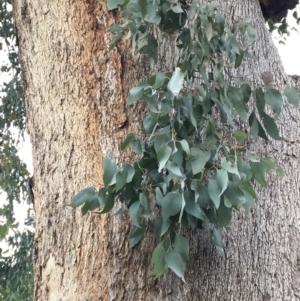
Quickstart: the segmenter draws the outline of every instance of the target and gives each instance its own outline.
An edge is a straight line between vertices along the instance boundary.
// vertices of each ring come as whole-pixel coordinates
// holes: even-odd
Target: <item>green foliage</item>
[[[247,19],[239,23],[236,28],[226,29],[225,19],[217,10],[217,4],[213,1],[207,6],[201,6],[195,0],[190,7],[169,1],[109,1],[109,8],[115,8],[120,4],[125,24],[113,27],[114,38],[113,45],[127,31],[132,40],[133,51],[137,49],[141,54],[147,54],[152,65],[157,61],[157,42],[152,34],[153,26],[158,26],[163,34],[177,34],[177,46],[180,50],[177,67],[174,72],[159,72],[130,90],[127,106],[142,100],[149,106],[149,113],[145,118],[143,124],[146,135],[146,139],[140,140],[131,132],[120,147],[124,151],[130,147],[138,159],[131,165],[118,166],[108,155],[103,161],[104,177],[104,187],[98,191],[93,188],[86,188],[74,196],[70,205],[76,207],[83,204],[83,214],[100,206],[99,214],[108,212],[114,205],[117,199],[122,205],[122,210],[128,207],[133,226],[129,239],[131,247],[136,245],[145,233],[153,208],[158,208],[160,213],[154,220],[157,245],[152,255],[153,275],[159,277],[170,269],[183,280],[189,253],[189,241],[182,236],[182,228],[205,229],[210,234],[212,242],[220,254],[224,254],[221,229],[228,226],[231,220],[233,211],[242,208],[247,212],[252,208],[257,197],[253,186],[256,182],[267,188],[266,174],[275,168],[282,177],[284,171],[269,158],[259,159],[255,154],[246,148],[245,140],[250,136],[266,139],[270,138],[281,140],[276,122],[285,101],[297,106],[299,101],[298,91],[290,87],[286,88],[284,98],[277,89],[250,86],[242,79],[231,76],[230,68],[237,68],[243,64],[243,60],[252,58],[248,50],[255,40],[255,31]],[[248,123],[251,131],[244,131]]]
[[[18,230],[18,225],[15,220],[15,202],[20,202],[26,199],[27,195],[27,184],[29,179],[29,175],[26,166],[20,159],[17,152],[26,127],[25,107],[22,95],[22,88],[20,80],[20,69],[16,45],[16,41],[13,23],[11,1],[5,0],[0,0],[0,49],[2,57],[6,57],[7,61],[0,66],[1,75],[0,127],[0,187],[5,193],[7,198],[4,202],[5,195],[1,200],[0,215],[0,240],[7,248],[6,252],[0,249],[0,299],[9,301],[18,300],[32,300],[33,289],[32,246],[33,232],[32,227],[21,234]]]
[[[8,58],[8,62],[4,65],[1,66],[1,71],[2,77],[6,77],[9,79],[4,84],[1,90],[2,94],[0,108],[0,126],[1,132],[6,130],[12,126],[16,127],[22,132],[25,130],[26,124],[25,108],[22,93],[22,87],[20,81],[20,68],[17,50],[15,46],[15,36],[13,24],[11,4],[10,1],[0,0],[0,18],[1,22],[0,31],[0,44],[2,53],[5,53]]]
[[[5,219],[12,223],[13,215],[13,201],[21,202],[22,196],[26,198],[27,189],[26,185],[29,175],[25,164],[19,158],[17,151],[20,140],[24,134],[26,123],[25,107],[22,95],[22,89],[20,81],[20,68],[18,58],[17,50],[15,46],[15,37],[13,25],[11,1],[0,0],[0,46],[2,53],[8,57],[8,62],[1,66],[1,70],[2,78],[7,78],[1,89],[0,116],[0,188],[6,192],[8,200],[8,204],[0,211],[1,215],[4,215]],[[12,135],[14,130],[18,130],[18,135]]]
[[[12,236],[7,239],[7,250],[2,250],[0,247],[0,299],[8,301],[29,301],[33,299],[33,267],[32,263],[33,237],[33,232],[31,228],[34,224],[32,218],[27,220],[26,226],[30,226],[26,230],[21,233],[17,232]],[[14,252],[10,254],[12,249]]]

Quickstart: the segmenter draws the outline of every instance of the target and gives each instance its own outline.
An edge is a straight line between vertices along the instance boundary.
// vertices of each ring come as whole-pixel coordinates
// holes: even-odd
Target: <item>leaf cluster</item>
[[[240,67],[244,60],[254,59],[248,49],[255,41],[255,31],[247,19],[240,22],[233,28],[226,28],[225,19],[217,10],[217,4],[213,1],[207,6],[201,6],[195,1],[189,5],[167,1],[141,1],[108,1],[108,8],[113,9],[120,5],[124,16],[124,24],[115,26],[112,30],[115,34],[114,45],[127,29],[128,36],[132,38],[133,49],[137,48],[140,53],[147,54],[152,62],[156,63],[158,43],[151,32],[153,26],[158,26],[164,34],[178,33],[177,45],[180,50],[177,67],[174,72],[158,72],[144,82],[131,89],[126,105],[130,105],[140,100],[148,104],[149,112],[142,124],[147,137],[141,140],[133,133],[129,134],[121,147],[123,152],[130,148],[138,158],[132,165],[126,164],[120,167],[108,156],[103,160],[104,178],[104,187],[98,190],[92,187],[84,189],[74,196],[70,205],[75,208],[82,205],[82,214],[97,209],[96,213],[101,214],[109,212],[118,200],[122,205],[117,214],[128,208],[133,227],[129,239],[131,248],[137,244],[146,232],[147,224],[152,221],[154,208],[158,209],[159,215],[155,217],[155,233],[158,244],[152,255],[153,275],[159,277],[170,269],[183,280],[189,253],[189,241],[182,236],[182,228],[205,229],[210,234],[211,240],[221,255],[224,251],[222,237],[220,230],[228,226],[231,220],[233,211],[242,208],[247,212],[254,206],[257,196],[253,187],[255,182],[267,188],[266,174],[275,168],[281,177],[284,171],[269,158],[258,158],[256,154],[246,147],[247,137],[282,140],[276,122],[284,103],[298,105],[299,101],[298,91],[290,86],[286,88],[283,95],[276,89],[269,87],[251,87],[243,78],[233,76],[230,70]]]

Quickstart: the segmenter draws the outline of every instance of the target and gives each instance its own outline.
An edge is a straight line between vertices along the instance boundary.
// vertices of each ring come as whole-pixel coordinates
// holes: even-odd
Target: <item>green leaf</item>
[[[142,85],[135,87],[130,90],[128,100],[127,98],[126,104],[129,105],[134,103],[142,98],[144,92],[145,84],[142,84]]]
[[[116,192],[117,192],[124,187],[125,184],[127,179],[128,173],[126,169],[122,170],[124,171],[119,171],[116,176]]]
[[[117,8],[119,4],[120,5],[124,4],[125,0],[108,0],[107,2],[107,6],[108,10],[112,10]]]
[[[250,101],[251,92],[251,88],[249,84],[245,83],[243,83],[240,88],[241,91],[243,96],[243,100],[245,104],[248,103],[249,99]]]
[[[168,89],[172,92],[174,96],[177,96],[182,88],[184,79],[184,74],[179,67],[177,67],[170,80],[168,84]]]
[[[224,157],[222,158],[221,159],[221,165],[222,169],[226,170],[227,172],[235,174],[240,178],[240,175],[236,165],[229,161]]]
[[[255,139],[257,136],[257,135],[264,139],[264,140],[268,141],[268,139],[264,130],[260,123],[257,119],[255,115],[254,110],[249,117],[250,132]]]
[[[85,203],[82,207],[81,210],[83,217],[88,211],[92,211],[97,208],[100,207],[100,203],[97,195],[95,194],[93,198],[90,200],[86,202]]]
[[[185,202],[186,202],[184,209],[186,212],[195,217],[201,220],[205,220],[206,218],[205,214],[201,208],[200,208],[198,203],[195,203],[195,201],[188,198],[185,198]]]
[[[276,124],[273,118],[268,115],[265,112],[264,116],[263,121],[264,126],[268,133],[273,139],[278,140],[282,140],[283,138],[279,136],[279,132]]]
[[[222,169],[217,171],[216,179],[218,186],[220,190],[219,196],[219,198],[226,189],[228,184],[228,174],[226,170]]]
[[[142,146],[140,141],[138,140],[131,140],[129,144],[130,144],[130,146],[135,153],[137,154],[141,154],[142,152]]]
[[[257,109],[261,118],[263,118],[264,114],[265,106],[265,97],[264,93],[261,88],[257,89],[256,88],[255,95]]]
[[[265,100],[267,104],[271,107],[275,115],[275,117],[279,116],[283,103],[282,97],[280,92],[278,90],[272,89],[268,89],[265,94]]]
[[[160,206],[162,206],[163,202],[163,199],[164,197],[162,193],[160,188],[158,187],[155,188],[156,196],[156,204]]]
[[[236,131],[235,133],[234,131],[234,136],[237,140],[238,141],[243,141],[247,138],[247,134],[244,132],[240,131]]]
[[[104,184],[105,186],[109,186],[115,184],[115,178],[118,168],[115,162],[113,162],[110,158],[106,157],[105,157],[103,161],[104,174],[103,178]]]
[[[155,64],[157,61],[157,45],[158,47],[157,40],[151,35],[149,35],[147,39],[148,41],[148,45],[143,46],[139,51],[141,54],[147,54],[153,61]]]
[[[156,237],[158,240],[166,233],[169,228],[171,224],[172,223],[168,220],[164,221],[161,216],[155,220],[155,231]]]
[[[183,175],[182,173],[178,165],[179,164],[174,163],[169,161],[166,166],[166,167],[169,171],[170,172],[175,176],[179,178],[177,179],[184,179],[185,177],[184,173]]]
[[[232,218],[232,209],[225,206],[224,201],[221,201],[219,208],[217,210],[216,215],[217,213],[217,218],[219,222],[220,226],[225,227],[226,227],[229,225]]]
[[[211,23],[205,15],[200,15],[201,23],[201,27],[204,31],[206,35],[208,41],[210,41],[213,35],[212,23]]]
[[[172,6],[172,11],[175,13],[183,13],[184,12],[180,4],[178,2],[177,5],[173,7]]]
[[[162,144],[157,153],[157,159],[159,163],[159,167],[158,170],[160,173],[163,168],[164,168],[172,153],[172,149],[166,144],[168,143],[163,143],[165,144]]]
[[[143,208],[143,216],[145,216],[149,215],[150,211],[149,200],[146,194],[144,193],[140,193],[139,196],[140,203]]]
[[[164,221],[165,221],[171,216],[173,216],[179,213],[182,206],[182,197],[179,191],[173,192],[175,191],[168,193],[164,198],[162,204],[162,216]]]
[[[265,131],[262,126],[260,122],[258,122],[258,136],[267,141],[268,141],[268,138],[265,132]]]
[[[275,164],[270,158],[266,157],[266,158],[261,159],[261,163],[265,166],[265,169],[266,173],[267,173],[273,169],[275,168]]]
[[[189,157],[190,155],[190,150],[188,142],[186,140],[182,140],[178,142],[180,143],[183,150],[183,152],[184,150]]]
[[[245,210],[246,214],[248,214],[251,208],[253,208],[255,205],[255,200],[251,194],[247,191],[243,190],[244,194],[245,194],[246,202],[242,205]]]
[[[198,13],[198,8],[197,6],[198,4],[194,2],[191,3],[191,8],[188,12],[188,17],[190,21],[194,20],[196,13]]]
[[[179,253],[174,250],[170,249],[169,249],[164,258],[165,260],[166,265],[179,277],[185,282],[184,278],[184,274],[185,264],[182,259],[182,258]]]
[[[253,172],[253,176],[256,181],[264,187],[266,188],[268,185],[265,179],[265,172],[266,172],[264,164],[260,162],[251,162],[250,164]]]
[[[246,201],[245,196],[243,192],[239,187],[237,183],[235,183],[231,182],[228,186],[225,192],[225,196],[224,194],[226,204],[227,206],[229,202],[234,208],[239,209]]]
[[[218,32],[219,36],[222,36],[223,32],[224,34],[225,23],[225,19],[223,15],[217,12],[215,16],[215,18],[214,29]]]
[[[138,0],[140,7],[143,19],[144,17],[145,19],[145,17],[147,13],[147,9],[148,1],[146,0]]]
[[[155,76],[155,84],[153,86],[154,89],[158,89],[162,87],[164,84],[167,78],[169,78],[164,74],[166,73],[158,72]]]
[[[247,118],[247,108],[243,100],[243,96],[240,90],[234,87],[229,87],[228,92],[228,97],[232,104],[236,112],[238,113],[242,120],[246,120]]]
[[[208,191],[209,195],[211,198],[216,208],[219,208],[220,203],[220,199],[221,191],[216,180],[214,180],[210,179],[208,183]]]
[[[135,174],[135,169],[131,166],[129,164],[125,164],[123,168],[127,171],[127,176],[126,183],[128,183],[132,182],[132,180]]]
[[[109,48],[109,50],[111,50],[115,47],[117,43],[123,36],[124,32],[124,28],[119,25],[120,24],[116,24],[112,26],[110,30],[114,34],[113,38],[110,43]]]
[[[141,235],[130,238],[129,239],[129,247],[132,248],[140,241],[143,236],[143,234],[141,234]],[[137,232],[140,232],[144,230],[141,228],[136,228],[135,226],[134,230]],[[135,229],[139,229],[140,230],[135,230]]]
[[[299,105],[299,92],[296,88],[292,87],[286,87],[284,93],[287,98],[287,99],[292,105],[297,106]]]
[[[214,227],[212,231],[211,235],[212,233],[212,238],[211,238],[213,243],[217,248],[218,252],[222,255],[224,255],[223,246],[223,242],[221,233],[215,228]]]
[[[135,135],[133,133],[129,133],[121,146],[121,150],[124,151],[127,149],[128,149],[129,146],[131,141],[134,140],[135,140]]]
[[[243,60],[244,56],[244,51],[242,50],[240,50],[240,54],[237,54],[236,57],[234,69],[235,68],[241,67],[240,66]]]
[[[215,12],[217,9],[219,5],[217,1],[213,1],[211,2],[207,5],[208,16],[209,15],[210,17],[214,17],[215,13]]]
[[[136,227],[141,227],[142,207],[141,209],[140,202],[138,201],[134,203],[129,207],[129,209],[130,217],[133,223]]]
[[[159,243],[152,254],[151,263],[154,267],[152,274],[157,277],[159,277],[163,275],[167,270],[168,268],[166,264],[164,259],[166,252],[164,248],[162,243]]]
[[[259,129],[258,122],[258,121],[254,112],[254,111],[250,114],[249,119],[250,132],[254,138],[256,138],[258,134]]]
[[[109,193],[108,194],[104,187],[103,188],[99,190],[98,195],[98,199],[102,207],[102,210],[95,212],[95,213],[99,214],[103,214],[108,212],[113,208],[114,204],[114,195]]]
[[[247,24],[247,28],[245,33],[244,35],[244,39],[245,43],[247,46],[251,46],[255,41],[255,37],[256,35],[254,27],[250,26],[252,25]]]
[[[191,161],[191,165],[194,176],[195,175],[201,172],[204,168],[211,156],[211,152],[209,151],[204,151],[198,148],[194,147],[192,147],[191,150],[191,157],[192,155]]]
[[[130,236],[128,237],[133,238],[142,237],[146,230],[146,226],[144,225],[141,226],[143,227],[138,227],[134,226],[130,233]],[[130,247],[132,247],[131,245]]]
[[[257,196],[254,189],[253,188],[251,184],[248,180],[243,180],[245,181],[240,181],[238,184],[239,188],[244,192],[247,191],[255,200],[257,197]]]
[[[150,115],[147,115],[143,122],[143,125],[145,130],[147,134],[151,133],[155,126],[157,122],[158,117],[159,117],[158,113],[150,112]]]
[[[89,187],[87,188],[86,188],[77,193],[72,199],[72,201],[69,206],[70,206],[73,208],[75,208],[93,199],[94,196],[96,192],[94,187]]]
[[[8,233],[9,231],[9,229],[7,225],[5,223],[4,225],[0,225],[0,241],[4,239]]]
[[[161,15],[160,17],[157,13],[157,4],[154,2],[148,2],[147,10],[147,14],[144,18],[144,20],[148,22],[153,24],[157,24],[158,25],[161,21]]]
[[[155,136],[154,145],[155,150],[157,153],[162,144],[167,143],[171,140],[172,136],[171,136],[170,132],[166,132],[168,133],[162,134],[160,133],[156,138]]]
[[[189,241],[184,237],[180,235],[176,235],[174,245],[174,251],[178,252],[180,255],[184,263],[186,264],[188,260],[189,252]]]
[[[230,45],[232,49],[236,54],[240,54],[240,50],[239,45],[236,39],[236,36],[235,35],[231,35],[229,42]]]
[[[251,161],[254,162],[259,162],[259,161],[255,152],[254,152],[247,150],[246,153],[247,158]]]

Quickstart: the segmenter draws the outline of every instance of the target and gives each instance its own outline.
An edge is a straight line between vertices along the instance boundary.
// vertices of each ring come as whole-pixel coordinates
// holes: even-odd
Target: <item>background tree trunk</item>
[[[154,236],[150,226],[146,238],[134,249],[128,248],[128,234],[131,227],[126,214],[118,217],[89,215],[82,218],[79,210],[75,211],[65,206],[74,194],[84,187],[94,185],[98,187],[102,184],[102,158],[108,151],[113,150],[116,160],[122,163],[119,147],[128,132],[141,132],[141,121],[145,111],[141,104],[126,109],[125,102],[129,89],[152,72],[144,58],[131,57],[131,48],[127,41],[120,42],[114,51],[108,52],[110,38],[109,29],[112,24],[119,21],[116,11],[107,13],[106,1],[94,0],[83,1],[13,0],[15,22],[18,33],[22,75],[28,118],[28,126],[33,147],[35,209],[36,215],[35,257],[35,299],[40,301],[147,300],[296,300],[300,298],[300,259],[297,253],[299,246],[299,155],[299,113],[291,108],[286,109],[280,121],[281,131],[287,140],[283,142],[271,143],[253,141],[253,146],[261,155],[270,154],[285,168],[286,176],[279,180],[275,174],[270,177],[270,189],[261,191],[256,207],[248,216],[238,213],[226,235],[225,258],[218,256],[207,235],[199,230],[186,233],[191,242],[191,255],[186,276],[187,285],[171,273],[159,279],[150,277],[150,258],[155,245]],[[254,51],[259,61],[244,63],[242,71],[250,81],[261,83],[260,72],[271,71],[274,75],[276,84],[281,87],[288,81],[275,48],[265,27],[258,0],[220,1],[220,8],[231,22],[235,22],[246,16],[251,16],[257,31],[257,40]],[[175,44],[171,41],[163,41],[160,47],[159,69],[173,71],[176,64]]]

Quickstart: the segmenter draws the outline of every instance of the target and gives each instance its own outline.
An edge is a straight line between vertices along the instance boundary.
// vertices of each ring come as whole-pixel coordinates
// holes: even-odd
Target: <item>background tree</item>
[[[59,1],[34,1],[26,2],[14,0],[13,4],[15,22],[18,32],[25,102],[27,107],[28,126],[33,147],[35,182],[34,191],[36,219],[35,257],[35,300],[218,300],[294,300],[298,298],[298,287],[297,243],[299,234],[298,227],[297,199],[298,181],[294,174],[297,169],[298,144],[297,111],[287,106],[280,121],[280,131],[286,140],[276,142],[250,141],[260,155],[270,154],[284,167],[286,175],[281,179],[271,174],[269,189],[261,191],[257,205],[246,218],[243,213],[237,213],[233,223],[226,235],[224,259],[217,255],[206,234],[196,230],[186,233],[192,243],[185,283],[171,273],[157,280],[149,275],[150,252],[154,247],[154,236],[148,234],[135,249],[129,249],[124,233],[129,233],[130,227],[127,215],[82,218],[79,213],[64,207],[78,190],[89,185],[102,186],[102,168],[101,163],[103,155],[112,150],[117,161],[121,163],[125,159],[120,152],[120,146],[128,132],[141,133],[141,121],[144,114],[143,104],[125,109],[125,100],[131,87],[151,74],[149,64],[139,56],[132,56],[128,41],[123,40],[117,44],[117,48],[109,52],[110,26],[119,20],[115,11],[108,13],[105,2],[97,1],[64,3]],[[291,81],[283,72],[282,65],[265,26],[259,1],[237,1],[220,2],[219,10],[224,13],[230,23],[249,15],[256,27],[258,38],[253,50],[258,58],[257,62],[245,62],[242,68],[244,75],[250,75],[253,81],[262,82],[261,73],[268,71],[274,75],[274,84],[282,87]],[[157,70],[173,71],[177,60],[174,37],[167,39],[160,37]],[[264,6],[273,17],[268,5],[264,2]],[[280,14],[285,10],[288,6],[280,8]]]
[[[20,78],[20,68],[19,64],[12,18],[12,7],[10,1],[0,1],[0,39],[1,61],[1,81],[0,85],[1,89],[0,114],[0,186],[1,190],[0,211],[0,299],[9,301],[20,300],[32,300],[33,282],[32,249],[33,234],[32,229],[33,222],[32,215],[32,211],[29,206],[28,208],[26,225],[32,225],[23,230],[19,229],[19,224],[16,219],[16,205],[27,199],[27,183],[29,178],[29,174],[26,166],[19,157],[18,150],[20,143],[23,139],[26,126],[25,108],[22,93]]]

